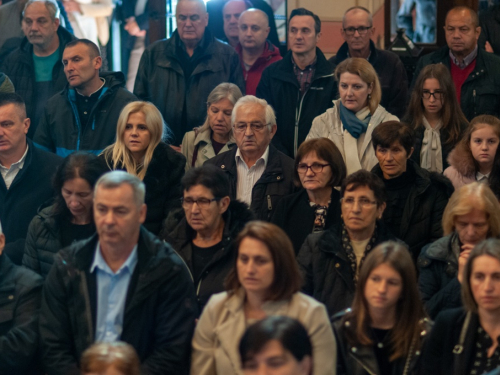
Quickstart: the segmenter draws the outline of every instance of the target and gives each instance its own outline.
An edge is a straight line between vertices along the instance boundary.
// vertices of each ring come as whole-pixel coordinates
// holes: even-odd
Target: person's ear
[[[24,118],[23,124],[24,128],[23,130],[25,134],[27,134],[30,127],[31,122],[30,119],[31,118],[26,118],[25,120]]]
[[[409,154],[408,153],[407,159],[409,159],[413,153],[414,151],[414,147],[412,147]]]
[[[220,212],[222,214],[226,212],[229,206],[230,202],[230,198],[229,196],[225,196],[227,197],[223,197],[219,202]]]
[[[147,212],[147,208],[146,204],[142,204],[140,208],[140,214],[139,220],[142,225],[145,221]]]
[[[0,234],[0,255],[2,255],[5,245],[5,236],[2,232],[2,234]]]
[[[382,219],[382,216],[384,211],[386,207],[386,203],[385,202],[383,203],[379,206],[377,210],[378,210],[378,219]]]
[[[307,355],[299,362],[299,365],[301,369],[301,373],[304,374],[312,374],[312,371],[313,365],[311,356]]]
[[[270,133],[271,139],[273,138],[276,133],[277,129],[277,125],[275,124],[274,123],[271,127],[271,129]]]

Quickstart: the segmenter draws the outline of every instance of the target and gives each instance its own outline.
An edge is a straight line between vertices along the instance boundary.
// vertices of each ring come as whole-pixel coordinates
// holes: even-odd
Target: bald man
[[[206,100],[211,91],[220,83],[229,82],[237,84],[244,93],[245,85],[238,56],[232,47],[214,38],[206,27],[208,23],[208,16],[204,2],[200,0],[182,0],[177,3],[176,11],[177,29],[169,39],[160,41],[149,46],[142,55],[134,88],[134,92],[140,99],[152,102],[157,106],[173,133],[172,145],[179,146],[185,133],[202,124],[206,117]]]
[[[236,47],[240,60],[246,85],[246,95],[255,95],[257,86],[260,81],[263,70],[274,62],[282,59],[279,52],[278,48],[267,39],[270,31],[268,16],[263,11],[256,9],[249,9],[241,14],[238,21],[239,38],[239,42]]]
[[[456,90],[458,100],[462,110],[469,121],[478,115],[485,114],[500,116],[500,57],[478,48],[478,40],[481,30],[476,12],[466,6],[459,6],[451,9],[446,16],[444,29],[447,44],[435,52],[424,56],[419,61],[414,75],[412,88],[420,72],[425,65],[443,63],[449,68]]]
[[[330,61],[337,65],[349,57],[358,57],[367,59],[377,72],[382,89],[382,99],[380,104],[392,114],[402,118],[405,111],[408,88],[408,78],[403,64],[397,55],[394,52],[377,49],[371,39],[375,30],[373,26],[372,16],[366,8],[357,6],[348,9],[345,13],[340,31],[345,43],[341,46],[336,55]]]

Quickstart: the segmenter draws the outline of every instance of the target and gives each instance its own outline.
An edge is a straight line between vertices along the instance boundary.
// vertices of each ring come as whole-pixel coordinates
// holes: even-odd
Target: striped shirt
[[[240,150],[238,147],[235,157],[237,169],[237,187],[236,198],[241,201],[251,205],[252,197],[252,190],[254,185],[261,177],[268,163],[269,151],[269,145],[263,154],[250,169],[241,156]]]

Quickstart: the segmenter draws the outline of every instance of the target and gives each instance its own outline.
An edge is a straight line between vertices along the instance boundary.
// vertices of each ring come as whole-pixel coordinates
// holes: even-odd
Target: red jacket
[[[239,56],[244,78],[246,83],[246,95],[256,95],[256,90],[261,78],[262,73],[264,69],[273,63],[282,59],[278,48],[268,41],[266,41],[265,49],[262,54],[255,62],[248,71],[246,71],[243,60],[241,43],[236,46],[236,51]]]

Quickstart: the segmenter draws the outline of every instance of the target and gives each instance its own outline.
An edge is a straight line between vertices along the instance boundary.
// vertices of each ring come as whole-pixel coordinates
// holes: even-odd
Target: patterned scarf
[[[346,253],[351,265],[351,269],[353,277],[354,282],[355,286],[357,284],[358,276],[357,258],[352,247],[350,239],[344,224],[342,224],[342,245],[345,252]],[[359,264],[359,270],[362,266],[366,257],[372,248],[375,247],[376,240],[377,226],[376,226],[373,234],[367,245],[361,260]]]
[[[315,212],[315,220],[313,226],[313,233],[316,233],[324,231],[326,222],[326,217],[331,200],[329,200],[328,204],[324,206],[322,206],[313,202],[310,202],[310,206],[312,207]]]

